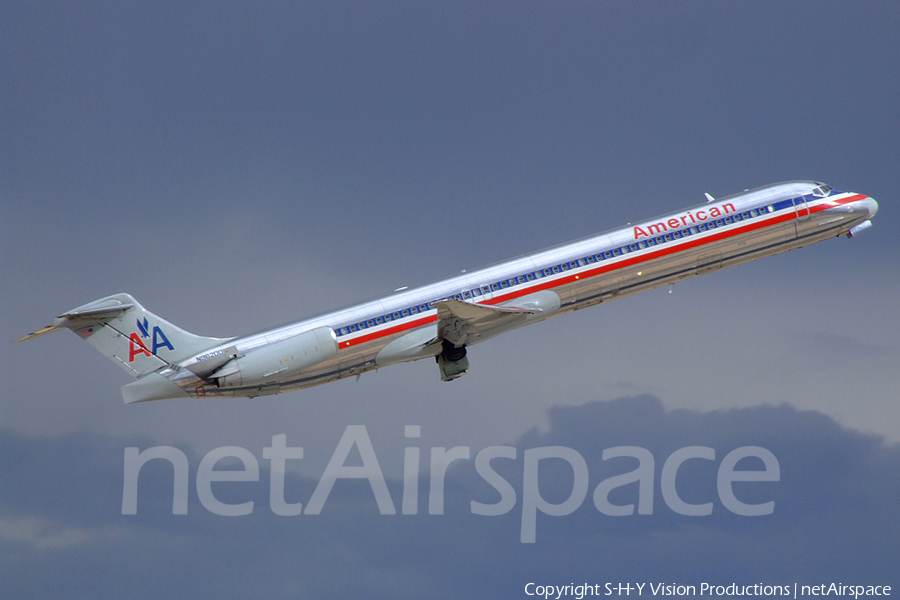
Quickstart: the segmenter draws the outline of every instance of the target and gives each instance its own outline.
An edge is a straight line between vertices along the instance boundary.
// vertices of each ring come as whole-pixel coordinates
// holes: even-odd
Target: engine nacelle
[[[338,349],[334,330],[328,327],[320,327],[286,339],[251,350],[246,353],[231,360],[209,376],[221,388],[262,384],[294,374],[319,363],[334,355]]]

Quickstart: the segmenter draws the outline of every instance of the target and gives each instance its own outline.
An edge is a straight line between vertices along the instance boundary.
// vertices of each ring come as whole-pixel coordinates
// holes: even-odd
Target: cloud
[[[879,344],[866,341],[828,331],[812,331],[794,334],[794,339],[804,352],[815,356],[820,359],[833,356],[836,350],[840,350],[842,357],[859,361],[872,358],[880,358],[896,354],[900,349],[896,344],[892,345]]]
[[[0,595],[11,597],[215,597],[257,596],[521,597],[521,583],[531,578],[558,583],[605,577],[746,579],[880,578],[896,554],[897,447],[847,429],[824,416],[898,440],[896,390],[897,213],[889,202],[897,184],[897,10],[872,2],[851,13],[814,4],[647,10],[613,3],[531,4],[517,11],[485,5],[302,4],[255,8],[206,2],[160,11],[137,4],[106,8],[20,3],[5,10],[3,155],[0,236],[5,338],[16,339],[64,310],[112,292],[129,291],[155,312],[198,334],[239,334],[500,260],[697,202],[774,181],[809,177],[872,195],[883,203],[872,231],[851,240],[834,240],[679,284],[674,295],[644,294],[511,333],[471,349],[471,374],[447,387],[438,383],[435,364],[399,365],[362,378],[265,399],[123,405],[117,389],[126,376],[72,335],[54,335],[29,344],[0,344],[5,387],[0,448]],[[268,507],[268,464],[260,450],[273,433],[307,449],[298,474],[288,475],[289,500],[306,502],[348,422],[367,424],[397,510],[402,498],[403,425],[420,424],[423,466],[433,446],[512,442],[518,457],[495,465],[518,492],[516,507],[499,518],[471,515],[470,501],[495,502],[499,494],[478,475],[471,459],[451,464],[445,485],[445,515],[427,515],[429,475],[422,473],[419,515],[380,516],[368,482],[339,481],[320,516],[276,517]],[[520,544],[525,449],[555,445],[579,451],[591,480],[584,503],[569,516],[536,516],[537,544]],[[655,459],[654,514],[612,518],[593,508],[592,491],[603,478],[633,468],[626,458],[602,461],[602,450],[619,445],[645,447]],[[251,516],[225,520],[202,507],[192,485],[204,453],[227,442],[251,449],[262,467],[259,482],[214,484],[223,500],[257,503]],[[742,444],[762,446],[778,457],[780,481],[733,484],[744,502],[776,502],[772,516],[744,519],[723,508],[714,479],[722,459]],[[121,516],[123,449],[178,441],[190,464],[189,515],[172,515],[172,474],[164,462],[141,471],[138,515]],[[714,503],[710,517],[687,518],[669,509],[660,492],[661,468],[673,451],[692,445],[714,448],[715,460],[688,460],[679,472],[678,491],[686,501]],[[554,503],[566,499],[574,477],[565,461],[541,462],[540,491]],[[652,392],[672,407],[729,409],[783,401],[821,413],[774,406],[711,412],[666,411],[653,398],[547,407]],[[636,502],[633,483],[610,493],[617,505]]]
[[[900,447],[841,427],[822,413],[770,406],[711,412],[666,410],[655,397],[641,396],[550,409],[548,430],[528,430],[515,441],[517,459],[495,459],[491,464],[517,491],[515,507],[499,517],[472,515],[470,502],[496,503],[500,495],[475,471],[474,458],[453,463],[446,473],[443,515],[428,514],[430,473],[420,473],[418,515],[400,515],[403,483],[387,479],[396,515],[381,515],[367,480],[337,480],[320,515],[276,516],[269,507],[269,464],[259,448],[250,449],[262,469],[258,482],[214,483],[218,500],[233,503],[254,500],[254,511],[246,517],[220,518],[199,502],[194,484],[202,456],[189,447],[178,447],[188,457],[190,476],[188,515],[172,515],[172,468],[164,461],[149,462],[140,474],[138,514],[121,515],[123,456],[125,446],[151,447],[152,439],[87,434],[39,438],[6,431],[0,444],[0,462],[5,483],[0,524],[0,546],[7,571],[2,587],[9,597],[95,590],[92,597],[235,597],[265,590],[270,597],[521,597],[524,584],[621,581],[737,582],[747,584],[837,581],[897,585],[894,561],[900,547],[900,528],[894,515],[900,488]],[[569,447],[585,458],[590,482],[587,496],[578,509],[566,516],[537,515],[537,543],[520,544],[524,455],[530,448]],[[603,449],[634,445],[648,450],[655,458],[653,514],[609,517],[593,506],[592,492],[600,481],[635,468],[632,459],[602,460]],[[728,511],[717,496],[716,472],[726,454],[743,446],[762,446],[778,458],[780,481],[732,484],[736,495],[746,503],[775,502],[772,515],[745,518]],[[686,502],[714,504],[710,517],[686,517],[671,510],[661,494],[660,472],[668,456],[688,445],[713,448],[716,460],[688,460],[679,469],[677,491]],[[573,487],[572,468],[557,458],[539,465],[540,496],[555,504],[564,501]],[[319,479],[287,473],[285,500],[307,504]],[[637,503],[637,484],[628,484],[609,494],[613,504]],[[421,447],[422,464],[427,465],[431,448]],[[346,464],[361,464],[362,456],[353,453]],[[737,469],[761,469],[749,459]],[[331,454],[334,448],[305,448]]]

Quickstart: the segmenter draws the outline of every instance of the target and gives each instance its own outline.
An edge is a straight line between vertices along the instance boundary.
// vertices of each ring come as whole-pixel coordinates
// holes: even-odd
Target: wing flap
[[[541,309],[533,309],[491,306],[466,302],[454,299],[436,302],[438,317],[438,337],[448,341],[458,347],[471,344],[506,330],[514,328],[524,323],[528,316],[541,313]]]

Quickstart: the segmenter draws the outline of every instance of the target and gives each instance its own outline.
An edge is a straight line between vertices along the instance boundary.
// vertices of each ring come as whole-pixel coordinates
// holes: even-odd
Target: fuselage
[[[260,333],[232,339],[159,372],[191,396],[257,396],[308,387],[359,374],[392,363],[438,356],[442,350],[439,327],[439,303],[452,299],[475,305],[498,307],[538,307],[533,314],[494,330],[484,329],[466,341],[467,346],[516,327],[723,268],[845,234],[865,223],[878,210],[875,201],[865,195],[840,191],[814,181],[792,181],[754,189],[449,278],[434,283]],[[284,360],[286,368],[260,366],[252,373],[238,364],[238,357],[266,356],[266,348],[292,346],[291,340],[304,340],[299,351],[311,353],[309,360]],[[217,360],[215,372],[205,372],[198,366]]]

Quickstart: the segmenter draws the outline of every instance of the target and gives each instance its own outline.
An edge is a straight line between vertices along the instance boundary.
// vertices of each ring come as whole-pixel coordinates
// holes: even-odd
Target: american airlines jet
[[[121,388],[125,403],[184,397],[254,397],[315,386],[400,362],[435,358],[443,381],[451,381],[468,371],[467,347],[513,329],[571,311],[841,235],[850,237],[869,227],[879,205],[870,196],[837,190],[816,181],[792,181],[763,187],[716,200],[707,194],[707,203],[413,289],[401,290],[387,297],[259,333],[233,338],[215,338],[193,335],[152,314],[126,293],[111,295],[61,314],[49,325],[16,341],[22,341],[62,329],[70,329],[137,379]]]

